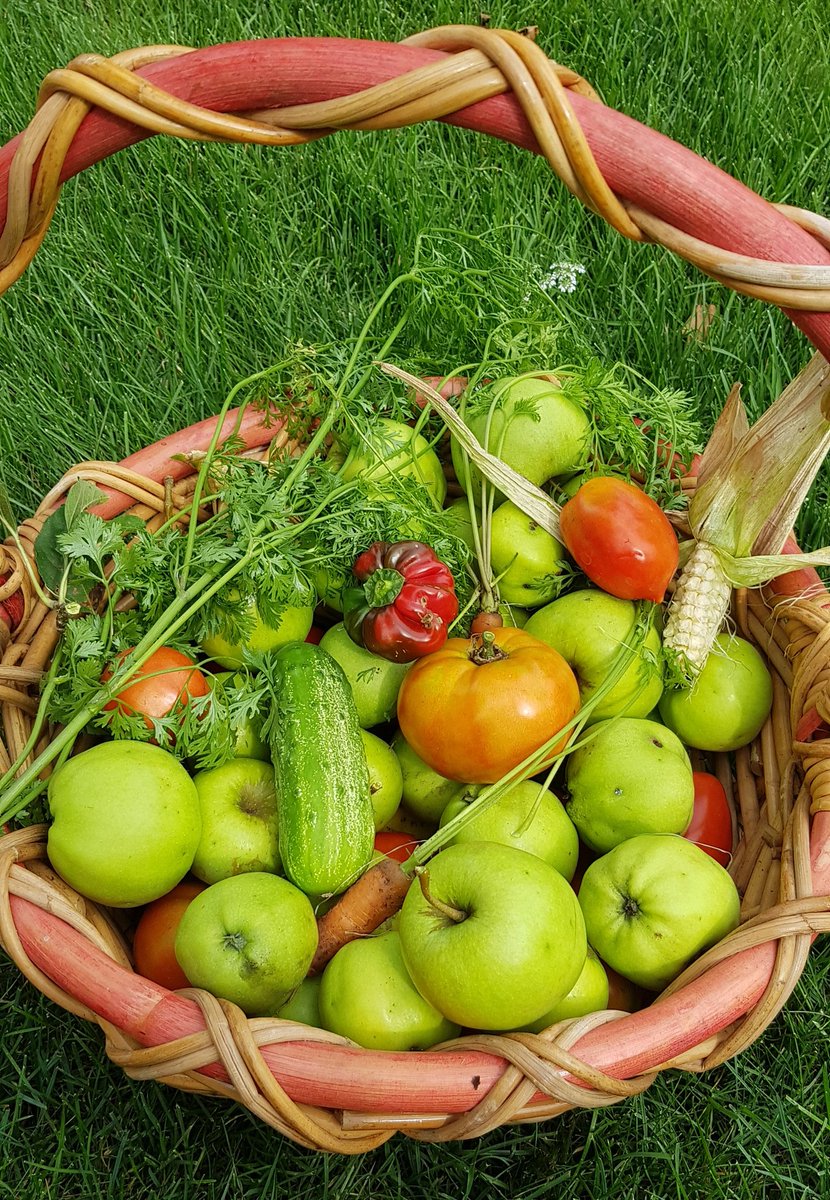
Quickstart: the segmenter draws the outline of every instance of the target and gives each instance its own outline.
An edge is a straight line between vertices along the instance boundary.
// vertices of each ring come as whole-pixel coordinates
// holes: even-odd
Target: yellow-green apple
[[[548,789],[530,781],[516,783],[507,793],[468,820],[448,845],[474,841],[495,841],[533,854],[549,863],[567,880],[571,880],[575,871],[579,848],[577,831],[558,798]],[[481,789],[475,785],[463,789],[446,807],[439,822],[442,827],[466,809]]]
[[[664,988],[697,956],[733,930],[738,925],[740,904],[736,887],[726,870],[697,846],[678,835],[639,835],[618,845],[587,868],[579,892],[589,941],[601,958],[620,974],[651,991]]]
[[[584,705],[603,684],[612,668],[615,658],[622,647],[630,644],[637,620],[637,611],[634,602],[617,598],[595,589],[583,589],[565,595],[533,613],[525,626],[526,631],[559,651],[575,672],[579,683],[581,700]],[[663,691],[663,663],[660,634],[653,624],[646,634],[636,655],[617,682],[610,687],[592,709],[591,720],[595,721],[622,714],[633,717],[645,717],[654,709]]]
[[[369,773],[370,796],[373,810],[375,830],[380,830],[384,828],[397,810],[401,800],[403,787],[402,773],[398,758],[390,746],[377,736],[365,730],[361,730]]]
[[[175,940],[175,956],[191,983],[236,1004],[249,1015],[274,1015],[306,976],[318,942],[317,926],[310,900],[288,880],[270,873],[254,872],[228,877],[208,887],[190,903],[181,920]]]
[[[402,681],[412,663],[399,664],[374,654],[354,642],[346,630],[344,624],[340,622],[329,629],[321,639],[320,646],[337,660],[344,671],[350,685],[357,710],[360,725],[364,728],[370,728],[395,716],[398,694]]]
[[[115,907],[137,907],[159,898],[171,890],[190,869],[201,834],[201,812],[196,788],[187,771],[170,752],[148,743],[120,740],[101,743],[70,758],[53,773],[48,784],[48,800],[53,819],[47,837],[47,851],[53,867],[76,890],[96,902]]]
[[[561,544],[510,500],[497,507],[492,516],[490,562],[494,574],[498,579],[499,594],[506,603],[532,608],[548,603],[557,593],[560,583],[558,576],[565,561],[565,551]]]
[[[309,976],[303,980],[288,999],[279,1008],[277,1014],[282,1019],[299,1022],[314,1027],[320,1028],[321,1024],[319,1008],[319,996],[321,980],[321,975]]]
[[[234,758],[218,767],[197,773],[193,780],[198,793],[202,820],[202,833],[191,868],[194,876],[210,884],[233,875],[251,871],[279,873],[281,866],[278,841],[278,814],[274,770],[271,764],[252,758]]]
[[[443,503],[446,492],[446,481],[440,460],[425,438],[408,425],[382,417],[375,419],[369,439],[356,439],[348,452],[340,471],[341,480],[348,482],[358,477],[380,485],[377,490],[380,495],[388,494],[393,476],[417,479],[430,493],[439,505]]]
[[[439,852],[409,888],[402,908],[399,929],[404,960],[418,991],[449,1019],[464,1027],[489,1030],[510,1030],[538,1019],[571,990],[583,967],[587,951],[584,923],[575,894],[560,873],[537,856],[494,842],[474,842],[451,846]]]
[[[578,979],[568,994],[539,1019],[526,1027],[531,1032],[540,1032],[549,1026],[566,1019],[574,1018],[607,1009],[609,999],[609,980],[602,963],[589,945],[585,963]]]
[[[463,791],[463,785],[442,776],[430,768],[411,748],[399,730],[393,739],[392,748],[398,759],[402,773],[402,800],[407,810],[420,820],[434,825],[438,823],[448,803]]]
[[[664,692],[659,704],[661,719],[686,745],[709,751],[731,751],[746,745],[758,735],[771,710],[772,700],[772,679],[762,657],[752,644],[740,637],[724,633],[717,636],[714,647],[694,684],[688,688],[669,688]]]
[[[243,664],[245,650],[266,654],[273,652],[289,642],[304,639],[312,626],[314,609],[311,605],[289,606],[282,611],[278,624],[272,627],[263,620],[254,597],[250,597],[246,604],[246,613],[253,623],[252,630],[245,642],[234,643],[218,633],[203,640],[201,644],[202,651],[217,664],[228,669],[235,669]]]
[[[413,1050],[424,1049],[458,1035],[460,1028],[447,1019],[420,994],[412,981],[403,959],[398,932],[390,931],[377,936],[352,941],[339,949],[323,972],[319,1001],[321,1023],[324,1028],[348,1038],[366,1048],[378,1050]]]
[[[567,760],[568,814],[583,841],[590,849],[602,853],[630,838],[642,834],[682,834],[691,821],[694,803],[694,783],[691,762],[681,741],[662,724],[645,719],[620,717],[594,724],[591,739],[571,754]]]
[[[540,485],[551,478],[570,474],[586,464],[590,442],[590,423],[583,409],[564,394],[560,387],[548,380],[536,377],[510,377],[498,381],[482,392],[467,409],[466,422],[481,444],[534,484]],[[456,474],[466,492],[466,484],[462,454],[457,443],[453,438],[452,453]],[[471,465],[472,485],[477,488],[481,479],[476,469]]]

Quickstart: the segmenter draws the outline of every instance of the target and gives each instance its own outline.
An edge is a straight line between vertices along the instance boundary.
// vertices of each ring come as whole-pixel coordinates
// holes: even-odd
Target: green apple
[[[525,628],[531,614],[526,609],[505,603],[500,603],[498,609],[499,613],[502,617],[504,626],[508,627]]]
[[[620,717],[595,724],[589,741],[570,755],[567,761],[567,784],[570,795],[566,810],[589,849],[602,853],[630,838],[642,834],[682,834],[691,822],[694,803],[694,783],[691,763],[682,742],[664,725],[645,719]]]
[[[397,698],[405,673],[411,668],[412,663],[398,664],[371,653],[354,642],[346,630],[344,624],[340,622],[329,629],[321,639],[320,646],[335,658],[343,669],[350,685],[357,710],[360,725],[364,728],[370,728],[391,718],[396,714]]]
[[[467,411],[467,424],[482,445],[535,484],[540,485],[551,478],[570,474],[586,464],[590,443],[590,423],[583,409],[565,396],[560,387],[547,380],[531,377],[501,379],[481,395],[481,405]],[[462,487],[466,491],[463,457],[457,442],[453,438],[452,453],[455,470]],[[480,475],[471,465],[473,487],[480,483]],[[487,442],[488,407],[493,403]]]
[[[280,872],[281,866],[278,844],[278,819],[274,769],[270,763],[248,758],[235,758],[218,767],[197,773],[193,780],[198,793],[202,819],[202,833],[191,868],[194,875],[208,884],[245,872]]]
[[[294,1021],[317,1028],[322,1028],[319,1009],[319,999],[321,976],[308,976],[303,980],[292,994],[278,1010],[277,1015],[281,1019]]]
[[[608,1007],[609,995],[609,980],[604,967],[593,950],[589,945],[586,959],[581,974],[568,994],[541,1018],[526,1027],[531,1032],[540,1032],[549,1026],[563,1020],[580,1017],[595,1012],[604,1010]]]
[[[373,809],[375,830],[381,830],[386,826],[398,808],[402,798],[403,784],[401,768],[396,754],[386,742],[365,730],[361,730],[369,772],[370,794]]]
[[[306,976],[318,943],[317,926],[310,900],[288,880],[270,873],[252,872],[221,879],[194,898],[181,918],[175,941],[175,956],[191,983],[240,1006],[249,1016],[274,1016]]]
[[[438,456],[424,437],[416,433],[412,427],[397,421],[382,417],[374,420],[368,441],[361,438],[350,447],[340,473],[343,482],[348,482],[358,477],[374,482],[387,483],[387,492],[391,491],[388,486],[392,476],[413,478],[422,483],[431,494],[439,506],[443,504],[446,492],[446,479]],[[378,487],[378,494],[383,495],[385,490]]]
[[[449,847],[439,852],[409,888],[402,908],[399,928],[404,960],[418,991],[444,1015],[461,1026],[489,1030],[508,1030],[538,1019],[571,990],[583,967],[587,951],[584,923],[574,892],[562,876],[546,862],[523,851],[493,842],[472,842]]]
[[[406,741],[402,733],[398,731],[393,739],[392,748],[398,759],[402,773],[402,801],[408,811],[422,821],[436,825],[449,802],[464,791],[464,785],[440,775],[422,761]]]
[[[342,593],[348,579],[348,573],[338,571],[329,566],[321,566],[313,573],[313,584],[320,602],[337,612],[342,613],[343,609],[342,600]]]
[[[533,854],[549,863],[569,882],[576,868],[579,849],[577,831],[558,798],[548,789],[530,781],[524,781],[516,784],[506,793],[470,820],[450,841],[449,845],[475,841],[494,841]],[[444,826],[457,815],[465,810],[480,790],[477,786],[462,789],[461,794],[449,802],[442,815],[439,825]]]
[[[565,561],[565,551],[561,544],[516,505],[509,500],[498,507],[492,515],[490,563],[498,582],[499,594],[506,603],[533,608],[551,601],[557,593],[560,582],[557,578]]]
[[[444,516],[449,530],[463,541],[471,552],[475,554],[475,543],[473,529],[473,521],[469,502],[464,495],[453,500],[444,511]]]
[[[261,617],[254,597],[250,597],[246,606],[248,614],[253,620],[253,629],[245,644],[235,644],[219,634],[205,638],[201,644],[202,652],[224,668],[234,669],[244,664],[243,652],[247,649],[254,652],[266,654],[277,650],[288,642],[304,640],[312,625],[314,611],[313,606],[290,606],[284,609],[276,627],[269,626]]]
[[[262,729],[262,721],[259,714],[238,717],[234,722],[234,757],[253,758],[270,763],[270,750],[261,735]],[[230,701],[236,692],[244,691],[247,687],[247,676],[242,672],[225,672],[216,673],[215,678],[219,680]]]
[[[634,602],[617,598],[598,590],[585,589],[568,593],[532,614],[525,627],[527,632],[559,651],[575,672],[579,684],[582,703],[590,699],[608,676],[620,647],[629,643],[635,628],[637,612]],[[633,717],[645,717],[653,710],[663,691],[662,647],[659,631],[653,625],[645,636],[641,651],[592,711],[591,720],[595,721],[622,714]]]
[[[460,1028],[447,1019],[421,995],[415,987],[405,966],[398,932],[392,931],[380,935],[353,941],[340,948],[323,971],[319,1003],[322,1026],[370,1050],[421,1050],[459,1035]]]
[[[95,902],[115,907],[137,907],[159,898],[171,890],[190,869],[201,835],[201,814],[196,788],[187,772],[171,753],[148,743],[118,740],[99,744],[68,759],[50,777],[47,796],[52,816],[47,842],[48,855],[53,867],[72,887]]]
[[[726,870],[696,845],[677,835],[642,835],[627,840],[591,864],[586,870],[579,892],[579,902],[584,914],[588,939],[601,958],[622,975],[649,990],[661,990],[681,972],[689,962],[738,926],[740,903],[736,887]]]
[[[694,684],[689,688],[670,688],[664,692],[659,705],[661,719],[687,745],[708,751],[731,751],[746,745],[759,734],[772,707],[772,679],[762,657],[752,644],[742,638],[725,633],[717,635],[714,647]]]

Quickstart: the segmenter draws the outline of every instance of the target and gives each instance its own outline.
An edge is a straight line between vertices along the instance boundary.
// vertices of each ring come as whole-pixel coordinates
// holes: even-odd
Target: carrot
[[[340,948],[358,937],[372,933],[382,922],[398,911],[412,881],[396,860],[385,857],[367,871],[349,888],[340,897],[332,907],[318,919],[318,945],[309,973],[318,974]]]

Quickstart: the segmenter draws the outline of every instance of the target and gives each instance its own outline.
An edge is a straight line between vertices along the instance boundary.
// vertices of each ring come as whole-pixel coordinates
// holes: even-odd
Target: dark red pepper
[[[344,624],[353,640],[371,652],[395,662],[409,662],[439,649],[446,641],[449,625],[457,616],[458,606],[452,573],[426,544],[414,540],[395,543],[376,542],[357,557],[353,567],[354,579],[363,586],[347,588],[344,594]]]

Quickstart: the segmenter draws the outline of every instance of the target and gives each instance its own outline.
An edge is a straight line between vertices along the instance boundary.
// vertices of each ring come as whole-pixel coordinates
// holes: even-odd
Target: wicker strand
[[[151,63],[193,52],[187,47],[153,46],[127,51],[109,58],[87,53],[45,77],[37,113],[20,139],[10,170],[7,218],[0,239],[0,293],[13,284],[28,266],[45,237],[59,197],[61,167],[83,118],[96,106],[149,132],[193,140],[280,146],[305,144],[339,130],[395,128],[449,116],[480,101],[511,91],[518,101],[549,164],[571,192],[621,234],[633,240],[658,242],[732,290],[795,310],[818,312],[830,311],[830,267],[773,262],[728,252],[692,237],[613,193],[600,171],[567,95],[570,90],[598,99],[580,75],[551,61],[529,36],[508,30],[448,25],[409,38],[403,43],[448,51],[447,57],[355,94],[326,102],[243,114],[217,113],[181,100],[134,72]],[[780,204],[779,210],[826,247],[830,247],[830,221],[820,215]]]

